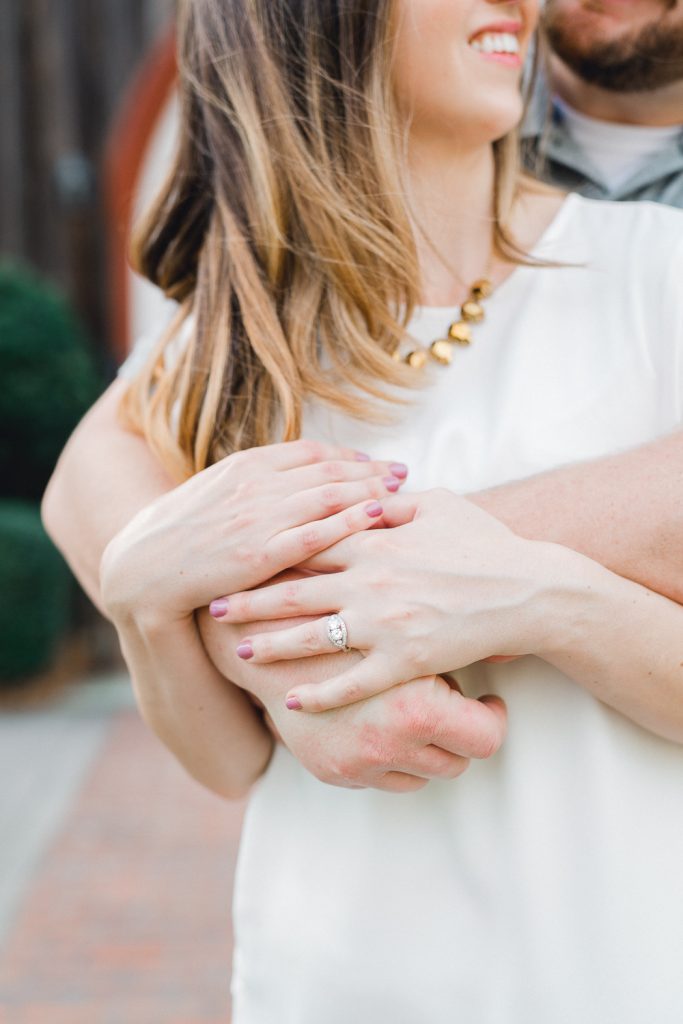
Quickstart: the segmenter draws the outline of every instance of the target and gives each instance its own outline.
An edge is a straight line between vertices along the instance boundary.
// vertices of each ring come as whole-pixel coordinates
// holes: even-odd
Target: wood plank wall
[[[103,150],[107,132],[132,75],[148,48],[166,28],[173,13],[173,0],[0,0],[0,257],[30,263],[66,290],[102,352],[108,348],[105,254],[101,187]]]

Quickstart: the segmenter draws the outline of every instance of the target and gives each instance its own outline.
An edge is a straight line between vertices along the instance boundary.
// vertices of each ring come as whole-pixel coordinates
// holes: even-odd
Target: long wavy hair
[[[181,109],[180,143],[169,177],[137,235],[134,246],[135,267],[179,304],[179,314],[126,394],[123,408],[128,423],[143,434],[174,478],[183,479],[235,450],[299,436],[304,400],[316,399],[356,417],[376,418],[378,399],[388,399],[387,385],[415,385],[416,372],[392,358],[420,295],[420,275],[404,180],[406,129],[397,115],[392,86],[393,0],[180,0],[178,27]],[[516,135],[495,142],[494,244],[497,252],[519,263],[521,256],[505,227],[519,182]],[[184,325],[188,343],[172,345]]]

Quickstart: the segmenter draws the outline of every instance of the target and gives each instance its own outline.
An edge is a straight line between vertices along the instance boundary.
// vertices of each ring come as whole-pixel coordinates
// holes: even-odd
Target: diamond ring
[[[348,638],[348,633],[346,624],[340,614],[335,613],[328,616],[326,624],[327,632],[327,636],[332,645],[339,650],[344,651],[349,651],[350,649],[347,642]]]

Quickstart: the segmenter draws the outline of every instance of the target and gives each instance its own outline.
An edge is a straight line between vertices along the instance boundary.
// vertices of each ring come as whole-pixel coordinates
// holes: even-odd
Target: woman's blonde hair
[[[135,267],[180,304],[179,316],[127,393],[123,408],[129,424],[142,432],[174,477],[182,479],[236,450],[299,436],[304,399],[318,399],[355,417],[373,417],[372,398],[387,398],[386,385],[414,385],[416,372],[391,359],[419,297],[420,275],[404,185],[405,128],[398,121],[392,89],[392,0],[239,0],[181,0],[179,15],[181,125],[179,149],[167,181],[136,237]],[[494,144],[496,170],[494,241],[497,251],[519,262],[520,255],[504,228],[519,182],[517,137],[510,135]],[[187,319],[190,342],[171,360],[167,347]]]

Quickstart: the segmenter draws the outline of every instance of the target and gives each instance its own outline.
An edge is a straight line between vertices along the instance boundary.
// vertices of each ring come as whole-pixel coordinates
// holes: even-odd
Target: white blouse
[[[234,1024],[645,1024],[680,1024],[683,1019],[683,747],[653,736],[598,701],[550,665],[531,657],[506,665],[474,665],[457,675],[469,695],[498,692],[509,705],[509,734],[502,749],[489,761],[473,762],[465,776],[405,795],[335,789],[311,777],[281,746],[250,802],[239,861],[235,907]],[[656,205],[595,202],[571,195],[535,250],[539,255],[573,264],[559,268],[519,267],[486,302],[487,317],[448,368],[434,366],[430,382],[390,427],[358,423],[322,408],[308,409],[304,435],[332,440],[410,465],[410,488],[448,487],[462,494],[569,463],[613,453],[672,431],[683,421],[683,213]],[[426,344],[444,333],[456,310],[426,308],[417,312],[410,331]]]

